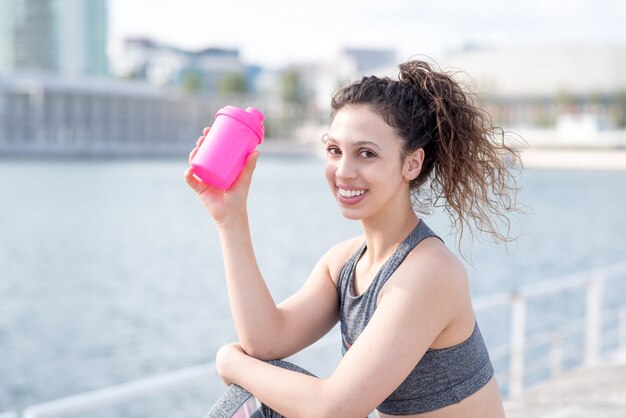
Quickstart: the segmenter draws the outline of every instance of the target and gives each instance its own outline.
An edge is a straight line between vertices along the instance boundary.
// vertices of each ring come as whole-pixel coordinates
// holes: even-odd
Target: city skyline
[[[348,0],[341,2],[322,0],[296,5],[285,0],[261,3],[248,0],[212,3],[187,0],[167,1],[135,0],[131,1],[109,0],[109,51],[113,60],[119,55],[123,39],[130,37],[144,37],[188,49],[200,49],[208,47],[239,48],[244,62],[279,68],[291,62],[331,60],[338,49],[345,47],[366,47],[396,49],[401,60],[417,54],[425,54],[436,58],[448,51],[474,45],[492,46],[591,43],[626,43],[626,30],[623,23],[626,19],[626,0],[602,0],[591,3],[580,0],[535,0],[506,2],[506,7],[494,0],[485,0],[469,3],[458,0],[432,2],[403,0],[365,1]]]

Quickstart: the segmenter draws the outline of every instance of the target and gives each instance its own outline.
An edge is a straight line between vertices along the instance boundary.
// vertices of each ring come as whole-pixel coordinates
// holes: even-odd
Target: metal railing
[[[532,372],[546,367],[551,377],[557,375],[563,371],[567,353],[564,349],[564,341],[569,336],[582,333],[583,341],[581,349],[583,366],[592,366],[598,364],[602,356],[602,344],[605,336],[603,331],[606,326],[603,315],[610,313],[617,318],[612,335],[616,343],[612,351],[618,352],[626,349],[626,300],[611,309],[605,309],[603,305],[604,289],[608,280],[626,280],[626,263],[619,263],[604,269],[575,274],[540,284],[526,287],[514,292],[496,294],[477,299],[474,306],[477,313],[504,306],[510,308],[510,331],[509,342],[489,349],[493,361],[509,357],[508,369],[498,373],[499,380],[508,383],[508,396],[513,397],[522,393],[525,388],[525,377]],[[527,305],[531,300],[551,295],[575,291],[584,290],[584,306],[581,310],[582,317],[571,320],[552,328],[531,335],[527,334]],[[549,346],[547,359],[534,359],[534,367],[527,366],[526,354],[530,349],[541,346]]]
[[[22,418],[61,417],[81,412],[89,411],[131,400],[143,396],[194,383],[201,383],[210,377],[215,375],[215,363],[208,363],[179,370],[122,384],[112,386],[31,406],[25,409],[22,414]]]
[[[546,358],[534,362],[534,368],[546,368],[552,376],[562,372],[567,358],[563,343],[568,336],[579,333],[583,333],[582,366],[593,366],[602,359],[602,340],[606,337],[604,315],[610,313],[617,318],[612,335],[615,341],[613,352],[626,350],[626,300],[608,310],[603,308],[604,289],[608,280],[626,280],[626,263],[620,263],[604,269],[581,273],[523,288],[514,292],[489,295],[475,299],[474,307],[478,315],[490,309],[506,307],[510,308],[510,331],[509,342],[489,349],[492,362],[508,358],[508,367],[498,373],[498,380],[508,385],[508,396],[515,397],[525,390],[525,377],[534,370],[526,364],[526,353],[531,348],[547,344],[550,348]],[[216,378],[215,364],[211,362],[163,374],[30,406],[22,412],[21,418],[43,418],[62,417],[81,412],[91,411],[121,403],[152,394]],[[533,335],[527,334],[527,304],[533,299],[570,291],[577,289],[584,290],[585,300],[582,317]],[[337,343],[333,335],[323,338],[310,348],[316,350]],[[0,414],[0,418],[18,418],[18,414],[11,411]]]

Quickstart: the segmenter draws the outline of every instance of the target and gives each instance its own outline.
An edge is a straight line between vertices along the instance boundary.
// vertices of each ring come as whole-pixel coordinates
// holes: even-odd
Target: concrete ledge
[[[621,418],[626,417],[626,364],[619,360],[595,367],[578,369],[561,375],[552,380],[542,383],[526,392],[517,398],[505,401],[505,409],[507,418],[555,418],[559,417],[576,418]]]

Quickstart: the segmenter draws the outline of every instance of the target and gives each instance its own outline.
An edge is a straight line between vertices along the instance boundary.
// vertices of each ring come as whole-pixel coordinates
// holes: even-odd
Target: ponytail
[[[473,227],[491,237],[496,242],[510,242],[510,221],[506,213],[522,211],[516,207],[515,196],[518,189],[515,176],[510,170],[509,165],[521,164],[519,152],[505,143],[505,132],[500,128],[494,127],[488,113],[474,105],[472,99],[450,75],[439,71],[434,71],[428,63],[415,60],[401,64],[398,80],[387,78],[367,77],[339,91],[334,97],[332,103],[332,116],[345,105],[352,104],[366,105],[383,117],[403,140],[403,151],[405,155],[423,147],[425,155],[422,170],[417,178],[412,181],[411,188],[417,212],[430,213],[430,208],[443,206],[450,217],[453,229],[457,231],[457,242],[459,247],[466,227],[469,226],[470,237],[474,237]]]

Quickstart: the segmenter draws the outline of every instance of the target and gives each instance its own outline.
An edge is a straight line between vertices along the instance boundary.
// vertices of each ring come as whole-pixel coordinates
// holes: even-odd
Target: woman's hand
[[[231,372],[229,371],[234,370],[233,365],[236,364],[239,359],[246,355],[241,347],[239,343],[230,343],[220,348],[216,355],[216,369],[218,374],[227,386],[233,384]]]
[[[227,190],[223,190],[207,184],[193,174],[191,166],[185,172],[185,178],[188,184],[196,193],[205,207],[213,218],[217,224],[226,222],[231,218],[243,215],[246,216],[246,203],[253,172],[259,155],[259,151],[254,151],[248,157],[245,165],[240,175],[231,187]],[[204,128],[203,134],[198,140],[196,146],[189,154],[189,163],[192,160],[209,131],[210,128]]]

